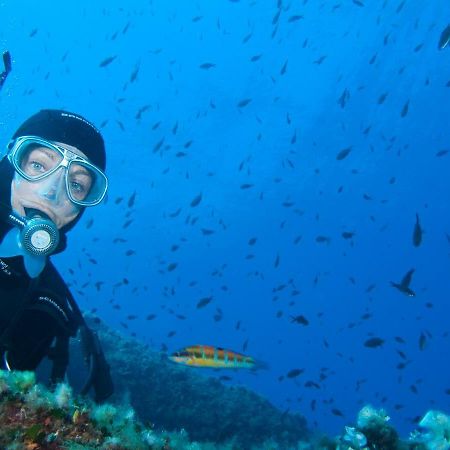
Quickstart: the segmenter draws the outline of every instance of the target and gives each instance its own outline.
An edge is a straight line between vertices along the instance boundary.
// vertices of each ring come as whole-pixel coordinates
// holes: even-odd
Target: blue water
[[[47,0],[31,2],[0,1],[0,48],[13,54],[13,71],[0,94],[0,138],[4,145],[20,122],[41,108],[63,108],[83,114],[101,128],[107,144],[110,190],[106,204],[89,210],[77,228],[70,233],[68,250],[54,259],[83,309],[94,310],[109,325],[169,352],[194,343],[224,346],[267,362],[270,369],[258,372],[211,372],[212,376],[231,375],[230,384],[242,384],[266,397],[279,407],[304,414],[310,426],[334,434],[353,422],[360,407],[367,403],[386,409],[393,423],[404,436],[415,427],[413,421],[432,407],[449,412],[448,353],[450,222],[448,199],[450,191],[450,48],[438,50],[439,35],[450,21],[450,2],[443,0],[364,0],[362,6],[350,0],[322,1],[255,0],[141,1],[75,2],[61,6]],[[414,297],[408,297],[389,285],[413,268]],[[424,231],[422,245],[414,248],[412,238],[417,212]],[[368,349],[363,342],[376,335],[385,341],[382,347]],[[298,378],[280,380],[292,368],[306,369]],[[196,309],[197,302],[208,295],[214,298],[205,308]],[[291,316],[305,315],[309,325],[291,323]],[[339,161],[338,152],[351,146],[348,156]],[[425,348],[419,349],[420,334],[427,334]],[[100,68],[102,60],[115,56],[110,64]],[[343,239],[343,231],[355,233],[352,239]],[[201,202],[193,208],[190,204],[201,193]],[[153,321],[144,320],[149,313],[158,315]],[[328,242],[317,242],[318,235],[329,238]],[[134,204],[128,208],[129,198],[135,194]]]

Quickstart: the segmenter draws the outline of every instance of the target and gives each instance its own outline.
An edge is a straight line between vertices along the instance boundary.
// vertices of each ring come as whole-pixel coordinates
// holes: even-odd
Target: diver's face
[[[65,167],[61,167],[47,177],[37,181],[28,181],[23,178],[16,172],[13,179],[11,187],[11,205],[13,210],[23,216],[27,215],[25,209],[36,209],[46,214],[56,225],[58,229],[60,229],[74,220],[81,211],[80,206],[71,202],[67,194],[65,182],[66,171]],[[85,154],[75,147],[61,143],[57,144],[85,158]]]

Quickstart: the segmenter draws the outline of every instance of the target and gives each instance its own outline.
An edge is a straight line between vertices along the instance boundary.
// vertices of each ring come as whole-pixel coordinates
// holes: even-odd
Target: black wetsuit
[[[46,355],[54,360],[54,368],[52,374],[52,382],[60,381],[63,377],[68,361],[68,352],[69,338],[75,336],[82,319],[78,309],[74,309],[69,301],[69,296],[74,301],[68,288],[50,260],[39,277],[32,280],[25,270],[22,257],[4,258],[0,256],[0,368],[5,369],[34,370]],[[0,242],[10,227],[0,221]]]

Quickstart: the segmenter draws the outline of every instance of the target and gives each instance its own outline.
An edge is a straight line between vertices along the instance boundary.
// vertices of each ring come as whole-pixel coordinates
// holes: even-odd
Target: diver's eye
[[[69,184],[71,185],[71,190],[77,192],[77,193],[81,193],[85,192],[85,187],[81,184],[75,181],[73,181]]]
[[[31,168],[37,172],[42,171],[44,171],[44,166],[40,163],[36,161],[31,161],[29,164]]]

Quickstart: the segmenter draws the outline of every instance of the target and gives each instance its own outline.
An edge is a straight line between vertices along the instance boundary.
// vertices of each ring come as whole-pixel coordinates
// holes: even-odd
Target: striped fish
[[[252,358],[224,348],[204,345],[192,345],[184,348],[175,352],[169,356],[169,359],[174,362],[185,365],[195,367],[235,369],[243,368],[248,369],[260,368],[263,365]]]

